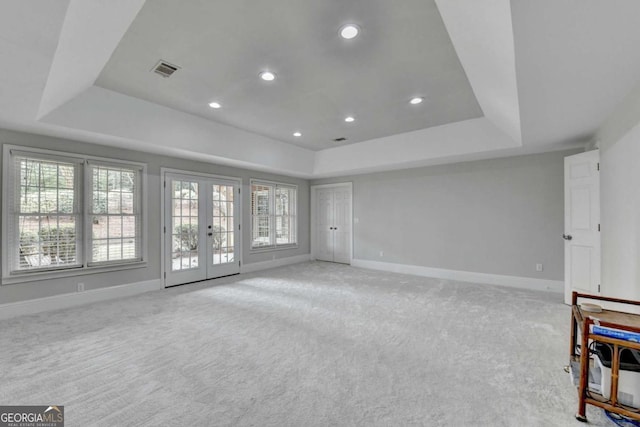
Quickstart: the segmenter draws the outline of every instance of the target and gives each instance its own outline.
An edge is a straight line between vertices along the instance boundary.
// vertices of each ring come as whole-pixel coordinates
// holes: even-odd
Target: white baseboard
[[[48,297],[10,303],[0,304],[0,320],[22,315],[35,314],[118,298],[131,296],[151,291],[164,289],[161,279],[144,281],[75,293],[69,293]],[[450,270],[418,266],[357,259],[353,259],[351,265],[356,267],[451,280],[510,287],[564,293],[564,282],[551,280]],[[242,265],[241,273],[247,273],[294,264],[305,262],[311,260],[311,255],[306,254],[296,256]]]
[[[483,284],[505,286],[523,289],[554,292],[555,293],[564,293],[564,282],[552,280],[523,277],[491,274],[451,270],[411,265],[374,261],[359,259],[353,259],[351,265],[355,267],[393,272],[412,275]]]
[[[294,256],[282,258],[271,260],[242,265],[239,273],[248,273],[294,264],[310,261],[312,255],[308,254]]]
[[[135,295],[164,288],[160,279],[156,279],[146,281],[108,287],[82,292],[61,294],[53,296],[11,303],[0,304],[0,319],[5,319],[17,316],[35,314],[48,311],[63,309],[96,302]]]

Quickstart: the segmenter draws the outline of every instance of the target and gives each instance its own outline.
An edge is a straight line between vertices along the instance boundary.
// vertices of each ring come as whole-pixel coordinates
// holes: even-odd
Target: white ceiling
[[[45,3],[4,0],[0,17],[0,55],[4,64],[0,82],[0,127],[307,177],[320,177],[561,149],[585,144],[627,95],[640,84],[640,3],[636,0],[446,0],[401,2],[278,0],[269,3],[205,1],[178,2],[158,0],[61,0]],[[155,75],[148,70],[161,58],[184,67],[168,80]],[[346,21],[359,23],[363,33],[348,45],[337,36],[337,29]],[[279,78],[269,86],[256,78],[263,66],[274,70]],[[428,101],[416,109],[406,104],[413,94],[425,95]],[[205,105],[216,97],[224,106],[215,113]],[[349,137],[351,144],[341,146],[327,140],[341,136]],[[348,113],[357,117],[351,128],[340,121]],[[290,133],[299,128],[305,135],[296,142]]]
[[[433,0],[403,0],[400,4],[383,0],[324,1],[292,0],[212,2],[196,0],[156,0],[145,3],[97,80],[98,86],[304,147],[317,150],[479,117],[483,115]],[[182,68],[167,79],[149,71],[161,58]],[[338,30],[346,23],[355,23],[363,29],[354,40],[342,40]],[[278,79],[268,84],[257,77],[265,69],[275,72]],[[428,100],[417,107],[407,103],[413,96],[423,96]],[[224,107],[215,111],[207,105],[214,99]],[[338,145],[332,140],[343,136],[348,140]],[[349,124],[342,119],[355,115],[356,121]],[[302,137],[294,138],[293,131],[301,131]]]

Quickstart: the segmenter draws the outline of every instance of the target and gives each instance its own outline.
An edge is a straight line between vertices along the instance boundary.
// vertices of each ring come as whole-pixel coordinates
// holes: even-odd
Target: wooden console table
[[[640,420],[640,410],[622,405],[618,402],[618,386],[621,348],[640,350],[640,343],[597,335],[591,333],[591,326],[595,324],[602,326],[631,332],[640,333],[640,315],[633,314],[610,310],[604,310],[598,313],[585,311],[580,307],[579,302],[602,301],[640,307],[640,301],[635,301],[604,297],[573,292],[572,297],[571,336],[570,361],[579,362],[580,371],[578,388],[579,404],[576,419],[586,422],[586,404],[590,404],[635,420]],[[611,366],[611,388],[608,401],[599,393],[589,390],[588,385],[590,358],[589,344],[597,342],[606,343],[613,346]],[[577,354],[577,344],[580,344],[580,355]]]

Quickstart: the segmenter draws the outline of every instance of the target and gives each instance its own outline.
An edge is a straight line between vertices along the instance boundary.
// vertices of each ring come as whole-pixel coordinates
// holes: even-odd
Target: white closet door
[[[319,189],[317,193],[317,213],[316,234],[317,238],[316,255],[316,259],[323,261],[333,261],[333,251],[334,241],[333,226],[334,206],[333,189]]]
[[[349,188],[340,187],[333,190],[334,211],[333,231],[334,235],[333,258],[334,262],[350,264],[350,255],[351,249],[350,245],[351,227],[351,192]]]

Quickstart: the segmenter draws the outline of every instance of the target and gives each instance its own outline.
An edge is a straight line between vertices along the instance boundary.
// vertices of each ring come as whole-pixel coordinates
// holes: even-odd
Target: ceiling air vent
[[[333,139],[334,142],[342,142],[347,140],[348,139],[344,137],[341,137]]]
[[[161,60],[153,67],[152,71],[160,75],[165,78],[169,77],[179,69],[181,68],[162,60]]]

